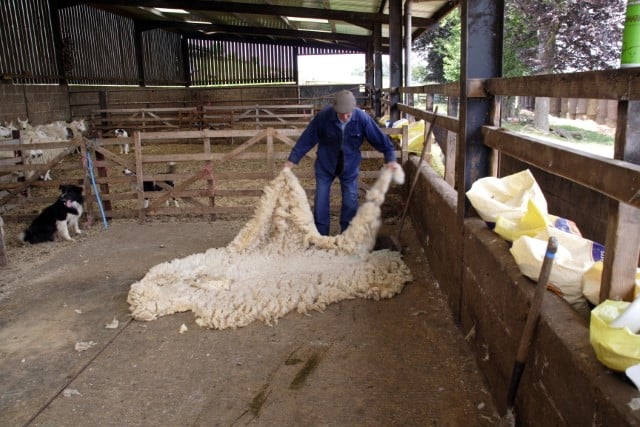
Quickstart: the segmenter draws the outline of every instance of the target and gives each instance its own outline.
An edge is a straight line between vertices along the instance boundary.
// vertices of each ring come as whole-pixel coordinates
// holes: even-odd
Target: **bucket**
[[[621,68],[632,67],[640,67],[640,0],[628,0],[626,11],[626,16],[623,36],[623,40],[621,56]]]

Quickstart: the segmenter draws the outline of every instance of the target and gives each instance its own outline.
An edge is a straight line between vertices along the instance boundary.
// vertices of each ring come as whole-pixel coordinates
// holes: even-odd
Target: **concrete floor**
[[[415,278],[398,297],[385,301],[349,300],[329,306],[325,312],[307,316],[291,313],[273,327],[256,322],[242,329],[218,331],[198,327],[191,312],[168,316],[149,323],[129,320],[126,298],[129,286],[157,263],[228,244],[243,223],[239,222],[169,222],[140,225],[133,222],[114,222],[109,229],[80,238],[77,243],[50,243],[53,256],[20,275],[19,283],[4,283],[9,291],[0,302],[0,425],[74,426],[83,425],[118,426],[303,426],[479,426],[496,424],[496,410],[475,361],[453,319],[407,222],[402,242],[408,245],[404,256]],[[97,344],[84,352],[75,351],[74,344],[93,340]],[[118,329],[104,328],[115,316],[121,322]],[[78,392],[65,398],[64,389]],[[188,331],[179,334],[180,325],[187,325]]]

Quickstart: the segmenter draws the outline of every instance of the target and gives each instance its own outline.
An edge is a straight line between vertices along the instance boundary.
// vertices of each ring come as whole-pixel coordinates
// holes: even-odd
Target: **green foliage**
[[[459,81],[460,76],[461,24],[458,8],[456,13],[450,13],[443,21],[443,26],[449,30],[449,37],[442,39],[435,44],[436,50],[443,56],[443,71],[445,82],[454,82]]]
[[[536,73],[582,71],[612,68],[617,66],[620,54],[622,27],[624,19],[625,0],[580,0],[543,0],[536,2],[528,0],[506,0],[503,47],[503,76],[508,77],[531,75]],[[422,35],[414,44],[414,50],[428,62],[427,68],[415,75],[426,76],[425,81],[443,82],[458,81],[460,66],[460,16],[458,8],[442,20],[437,27]]]
[[[524,60],[525,56],[536,56],[537,40],[535,29],[530,28],[526,14],[511,1],[506,3],[505,8],[505,26],[503,44],[503,66],[502,75],[505,77],[512,77],[523,76],[532,74],[532,68]]]

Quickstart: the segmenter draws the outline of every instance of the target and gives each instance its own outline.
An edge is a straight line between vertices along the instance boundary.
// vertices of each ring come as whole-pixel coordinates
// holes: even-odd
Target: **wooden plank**
[[[458,97],[460,93],[460,86],[458,82],[453,83],[439,84],[434,84],[419,86],[406,87],[400,88],[400,92],[404,94],[408,93],[421,94],[439,94],[445,96],[452,96]]]
[[[420,119],[431,122],[433,119],[434,114],[430,112],[406,105],[407,104],[399,104],[398,107],[401,112],[412,115],[415,119]],[[458,133],[459,129],[459,120],[456,118],[442,115],[438,115],[437,126],[448,130],[453,132]]]
[[[523,96],[560,98],[579,98],[629,100],[640,100],[640,70],[636,68],[623,68],[610,70],[530,76],[524,77],[485,79],[484,88],[486,92],[493,95],[508,96],[518,95]]]
[[[255,110],[256,108],[263,109],[282,109],[286,110],[291,109],[307,109],[314,110],[314,104],[267,104],[265,105],[257,104],[254,105],[231,105],[227,106],[223,105],[213,106],[203,106],[202,109],[203,112],[214,111],[220,111]]]
[[[197,113],[197,107],[167,107],[163,108],[159,107],[157,108],[144,108],[122,109],[99,109],[93,110],[93,114],[94,113],[100,114],[105,113],[115,114],[120,113],[132,113],[155,112],[190,112]]]
[[[599,192],[613,199],[636,206],[640,208],[640,166],[619,160],[609,159],[556,144],[517,134],[496,127],[484,126],[483,131],[486,145],[503,153],[555,175],[563,177]]]
[[[40,175],[44,174],[47,170],[51,169],[63,159],[68,155],[71,154],[77,145],[78,144],[73,144],[73,148],[68,148],[53,159],[48,163],[44,165],[39,165],[36,169],[35,167],[35,172],[32,177],[25,179],[25,181],[19,184],[18,187],[7,195],[0,200],[0,207],[8,203],[8,202],[27,188],[34,182],[38,180]]]

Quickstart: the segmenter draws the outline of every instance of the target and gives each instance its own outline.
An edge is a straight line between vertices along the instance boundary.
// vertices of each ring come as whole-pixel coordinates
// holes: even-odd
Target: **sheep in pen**
[[[131,285],[127,300],[134,318],[149,321],[163,315],[191,310],[197,317],[196,322],[201,326],[217,329],[243,327],[256,320],[260,320],[270,325],[292,310],[305,314],[312,310],[322,311],[328,304],[357,297],[375,299],[390,298],[399,293],[407,282],[413,279],[399,252],[385,250],[372,251],[380,225],[381,206],[392,180],[399,184],[404,181],[404,171],[399,167],[392,171],[385,166],[376,182],[367,193],[366,198],[349,226],[342,234],[335,236],[322,236],[317,231],[306,193],[291,170],[285,168],[266,187],[254,214],[228,246],[223,248],[211,248],[205,252],[153,266],[140,281]]]

